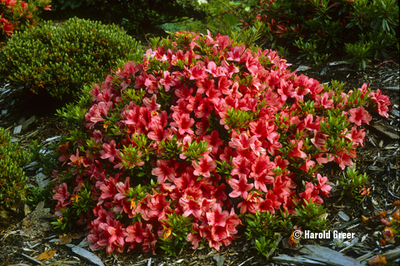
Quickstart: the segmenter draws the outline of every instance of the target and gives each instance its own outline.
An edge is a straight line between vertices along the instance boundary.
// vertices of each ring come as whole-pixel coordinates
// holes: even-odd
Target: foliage
[[[171,214],[167,214],[168,220],[164,221],[167,222],[163,225],[164,229],[164,233],[162,238],[160,238],[161,242],[160,247],[171,256],[177,256],[177,251],[181,251],[188,246],[189,241],[187,237],[188,233],[194,233],[197,231],[190,230],[192,225],[192,217],[186,217],[183,215],[178,215],[177,216],[175,212]]]
[[[50,6],[51,0],[38,0],[30,1],[26,2],[21,0],[0,0],[0,40],[10,36],[14,31],[23,29],[30,26],[35,26],[39,20],[39,14],[44,10],[50,10],[51,4]]]
[[[254,247],[259,253],[268,258],[272,254],[271,249],[277,249],[277,240],[279,235],[283,234],[284,231],[288,232],[292,229],[291,217],[286,212],[286,216],[281,210],[280,215],[273,215],[270,211],[264,212],[257,211],[252,215],[247,214],[245,219],[246,225],[246,233],[247,239],[254,242]]]
[[[322,211],[313,204],[323,204],[323,198],[329,195],[331,187],[327,184],[328,178],[317,173],[325,164],[334,161],[342,169],[353,164],[352,160],[356,158],[356,148],[363,145],[364,129],[357,128],[373,119],[369,112],[376,112],[387,118],[389,99],[378,90],[374,92],[364,84],[361,88],[344,94],[341,83],[333,82],[334,87],[323,86],[317,81],[302,75],[298,76],[287,69],[288,64],[273,51],[249,48],[220,34],[216,36],[179,32],[166,39],[157,38],[150,41],[153,48],[147,51],[142,63],[129,62],[122,68],[112,72],[102,84],[97,84],[90,90],[86,87],[78,103],[59,110],[59,114],[71,125],[68,140],[57,149],[61,164],[54,174],[53,198],[57,203],[55,214],[59,216],[57,227],[71,228],[76,224],[90,224],[91,232],[88,238],[93,244],[93,249],[104,248],[107,253],[120,252],[137,247],[149,251],[162,247],[172,254],[179,251],[189,241],[195,250],[202,241],[219,250],[221,245],[227,246],[235,239],[243,216],[268,212],[273,216],[282,211],[288,215],[302,214],[298,221],[312,221],[310,214],[318,214]],[[258,239],[259,249],[274,244],[265,237]],[[169,239],[169,232],[174,232],[178,240]],[[82,205],[78,204],[85,194]],[[314,206],[315,212],[309,209]]]
[[[372,45],[372,42],[369,42],[365,44],[363,43],[357,43],[355,44],[345,43],[345,52],[351,56],[351,58],[348,62],[353,65],[357,65],[358,69],[359,70],[364,69],[366,68],[366,64],[370,62],[370,53]]]
[[[71,15],[75,15],[80,17],[98,20],[104,23],[114,23],[121,26],[127,31],[142,34],[142,29],[170,22],[174,22],[183,19],[192,18],[203,19],[204,13],[197,3],[197,0],[175,0],[171,1],[155,0],[151,1],[143,0],[73,0],[53,0],[54,12],[62,16],[66,13]]]
[[[366,180],[367,182],[369,178],[366,173],[362,174],[360,174],[354,169],[348,168],[346,171],[346,175],[343,174],[342,180],[340,180],[339,185],[342,189],[341,195],[344,196],[353,198],[358,200],[362,200],[361,194],[359,193],[363,191],[363,187],[365,191],[365,186]]]
[[[84,84],[102,80],[110,68],[115,68],[120,60],[138,60],[142,55],[142,51],[138,42],[114,25],[106,25],[93,21],[74,18],[69,20],[61,27],[47,22],[28,31],[16,33],[3,49],[0,54],[0,61],[3,65],[0,69],[0,75],[2,79],[6,79],[15,84],[24,86],[34,93],[42,93],[46,91],[53,97],[61,98],[65,96],[76,96],[80,94]]]
[[[29,146],[30,160],[38,163],[38,168],[43,170],[41,172],[47,176],[51,176],[53,170],[57,167],[58,163],[58,158],[53,151],[59,146],[55,142],[51,142],[47,149],[44,144],[37,139],[31,141],[31,145]],[[44,187],[35,187],[37,186],[28,187],[27,191],[26,202],[34,208],[41,202],[44,202],[45,206],[50,207],[54,207],[54,202],[52,199],[51,186],[52,186],[51,182]]]
[[[5,129],[0,127],[0,209],[13,209],[11,208],[19,209],[19,204],[25,200],[27,183],[26,185],[27,178],[22,168],[25,164],[29,163],[29,156],[27,152],[21,149],[17,143],[11,142],[11,137]]]
[[[319,204],[313,203],[311,199],[310,201],[305,201],[303,205],[296,207],[297,216],[296,214],[293,219],[295,224],[303,229],[307,229],[313,232],[321,232],[327,228],[328,222],[324,216],[326,213],[327,209],[323,208],[323,206]]]
[[[209,20],[209,28],[221,29],[223,33],[231,36],[239,28],[246,29],[260,22],[265,25],[266,29],[262,33],[258,42],[276,50],[279,46],[295,48],[306,57],[307,61],[315,65],[321,65],[334,56],[344,56],[344,50],[351,56],[353,65],[363,69],[372,57],[376,60],[389,57],[398,53],[395,47],[399,42],[399,7],[396,0],[374,0],[370,1],[358,0],[353,1],[343,0],[338,1],[330,0],[252,0],[244,1],[212,0],[208,6]]]

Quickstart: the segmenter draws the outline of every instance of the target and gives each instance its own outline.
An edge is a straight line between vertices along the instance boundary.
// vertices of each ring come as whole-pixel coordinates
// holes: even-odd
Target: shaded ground
[[[380,211],[389,211],[388,216],[394,208],[392,203],[400,199],[399,146],[398,140],[400,124],[399,103],[399,67],[397,63],[387,62],[369,66],[365,71],[353,71],[344,64],[328,66],[324,68],[313,68],[299,73],[317,79],[324,83],[333,79],[345,82],[349,89],[358,88],[364,83],[368,83],[373,88],[380,88],[390,96],[392,110],[388,119],[374,117],[369,126],[366,126],[365,146],[359,149],[355,167],[361,172],[366,172],[371,178],[366,187],[371,187],[371,194],[361,202],[340,197],[340,189],[334,185],[343,174],[335,168],[329,170],[328,176],[333,188],[331,196],[326,202],[330,229],[336,229],[355,233],[358,238],[358,243],[345,251],[346,255],[356,258],[368,252],[374,255],[393,249],[399,243],[382,246],[378,244],[382,237],[380,233],[384,227],[377,219],[371,219],[367,224],[361,224],[361,215],[368,217],[374,216]],[[77,246],[85,237],[85,232],[71,232],[60,238],[60,232],[48,226],[52,218],[47,209],[43,208],[32,212],[27,210],[28,215],[14,216],[10,213],[0,213],[0,265],[39,265],[27,256],[35,258],[46,250],[56,250],[55,256],[43,261],[47,265],[94,265],[72,253],[70,248],[64,244],[70,241]],[[267,259],[255,253],[243,236],[230,247],[222,247],[220,252],[207,248],[185,251],[176,258],[170,258],[159,251],[155,254],[115,254],[108,256],[101,252],[95,252],[106,265],[233,265],[268,265]],[[35,98],[29,98],[17,93],[5,92],[9,87],[0,86],[0,110],[8,110],[0,114],[0,126],[8,128],[12,134],[14,129],[23,120],[27,120],[34,114],[37,118],[35,124],[26,132],[21,135],[13,135],[25,148],[31,139],[38,139],[41,143],[52,137],[60,135],[63,124],[59,119],[42,108],[49,103],[58,104],[48,100],[40,102]],[[316,241],[303,239],[300,244],[318,244],[332,248],[333,240],[320,240]],[[279,249],[274,255],[281,254],[296,255],[298,251],[287,249],[283,239],[279,245]],[[34,165],[28,172],[31,184],[37,185],[37,169]],[[302,64],[293,60],[294,64],[290,69],[295,70]],[[347,245],[338,243],[336,250],[342,250]],[[37,105],[34,109],[26,107]],[[217,263],[224,259],[223,264]],[[323,76],[320,72],[326,72]],[[82,245],[89,250],[88,246]]]

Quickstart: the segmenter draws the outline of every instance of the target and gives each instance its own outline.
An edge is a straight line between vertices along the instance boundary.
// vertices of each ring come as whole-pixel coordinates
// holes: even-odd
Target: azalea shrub
[[[234,42],[227,36],[195,33],[182,31],[166,39],[152,40],[153,48],[147,51],[142,63],[127,62],[124,68],[113,71],[103,83],[89,87],[76,105],[69,104],[58,113],[70,123],[70,134],[58,148],[60,167],[53,172],[54,182],[53,198],[57,203],[55,213],[58,217],[54,225],[66,229],[75,225],[88,226],[91,230],[87,240],[93,243],[93,249],[104,249],[109,253],[139,248],[144,251],[152,251],[160,247],[172,254],[174,248],[182,248],[189,244],[195,249],[202,243],[219,250],[221,246],[227,246],[238,237],[239,226],[255,212],[275,214],[296,215],[296,210],[307,203],[321,204],[331,191],[327,177],[318,173],[327,162],[335,162],[342,169],[353,164],[357,147],[364,145],[365,130],[359,127],[370,122],[372,112],[387,118],[389,99],[378,90],[374,92],[366,85],[348,92],[343,92],[343,85],[333,81],[331,86],[321,85],[317,80],[290,72],[287,68],[289,64],[274,51],[257,49]]]
[[[305,57],[307,62],[320,66],[332,58],[348,56],[352,65],[365,69],[367,63],[371,60],[391,59],[398,54],[399,33],[399,8],[398,1],[390,0],[355,1],[345,0],[253,0],[245,1],[211,0],[214,8],[210,10],[209,23],[216,28],[223,28],[227,33],[240,27],[245,29],[257,22],[263,22],[268,29],[263,31],[260,42],[272,48],[291,47],[290,51],[296,51],[299,56]],[[230,7],[219,11],[218,6]]]
[[[51,0],[38,0],[30,1],[26,2],[21,0],[0,0],[0,40],[10,36],[14,33],[14,31],[23,29],[26,26],[32,26],[36,25],[39,20],[40,13],[44,10],[51,10]]]

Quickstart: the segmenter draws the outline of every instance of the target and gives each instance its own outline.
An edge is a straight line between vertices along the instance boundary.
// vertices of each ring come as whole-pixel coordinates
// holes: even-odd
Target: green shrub
[[[190,17],[199,19],[205,16],[196,0],[176,0],[172,1],[156,0],[149,1],[147,0],[62,0],[53,0],[53,12],[49,12],[48,16],[56,16],[57,19],[67,16],[75,16],[98,20],[107,23],[114,23],[122,26],[125,30],[143,33],[141,28],[148,28],[148,27],[176,21],[185,18]]]
[[[17,207],[18,203],[25,200],[26,183],[27,179],[23,170],[21,167],[29,162],[29,156],[27,152],[22,150],[17,143],[11,143],[11,136],[4,130],[6,129],[0,127],[0,209],[8,209]]]
[[[35,93],[40,93],[46,89],[54,97],[61,98],[66,95],[78,95],[84,84],[98,81],[104,79],[105,73],[109,73],[110,68],[116,68],[120,60],[136,60],[142,57],[141,47],[137,41],[128,35],[115,25],[104,25],[98,22],[75,18],[71,18],[62,27],[48,22],[33,28],[29,31],[19,32],[14,35],[0,53],[0,78],[8,80],[17,85],[21,85]]]
[[[262,22],[266,28],[262,33],[258,43],[277,50],[280,46],[292,48],[303,56],[311,63],[317,66],[323,64],[332,57],[350,55],[350,64],[364,69],[370,59],[379,60],[383,58],[390,58],[398,53],[396,46],[399,42],[399,7],[397,1],[391,0],[354,1],[312,0],[297,1],[289,0],[251,0],[245,1],[211,0],[207,6],[208,17],[207,22],[208,28],[217,30],[233,37],[238,28],[246,29],[252,26],[257,22]]]

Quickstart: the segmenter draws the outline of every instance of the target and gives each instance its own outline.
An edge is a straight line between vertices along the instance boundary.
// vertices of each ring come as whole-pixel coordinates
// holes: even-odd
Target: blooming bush
[[[289,65],[272,50],[257,50],[231,41],[228,36],[179,32],[170,39],[153,41],[154,47],[148,50],[141,65],[130,62],[107,77],[103,83],[87,89],[89,93],[83,96],[77,105],[69,105],[58,113],[73,123],[70,135],[58,150],[63,167],[54,171],[55,183],[53,198],[57,201],[55,214],[60,217],[55,224],[63,229],[76,224],[90,227],[91,232],[88,239],[94,244],[92,248],[105,248],[107,253],[120,252],[140,246],[144,252],[161,247],[166,250],[180,246],[170,240],[176,237],[196,248],[203,242],[217,249],[230,244],[236,237],[244,216],[267,211],[271,214],[283,211],[288,215],[296,215],[296,207],[311,202],[321,204],[331,191],[327,177],[318,173],[325,163],[334,161],[343,169],[353,164],[357,146],[363,146],[365,131],[357,127],[370,122],[372,110],[387,118],[389,99],[378,90],[373,93],[367,85],[346,94],[338,82],[333,82],[332,87],[322,85],[314,79],[292,73],[285,68]]]
[[[40,0],[30,1],[26,2],[21,0],[0,0],[0,39],[13,34],[15,30],[21,29],[25,26],[31,25],[34,26],[38,22],[39,18],[38,16],[42,10],[50,10],[51,4],[50,6],[51,0]]]

